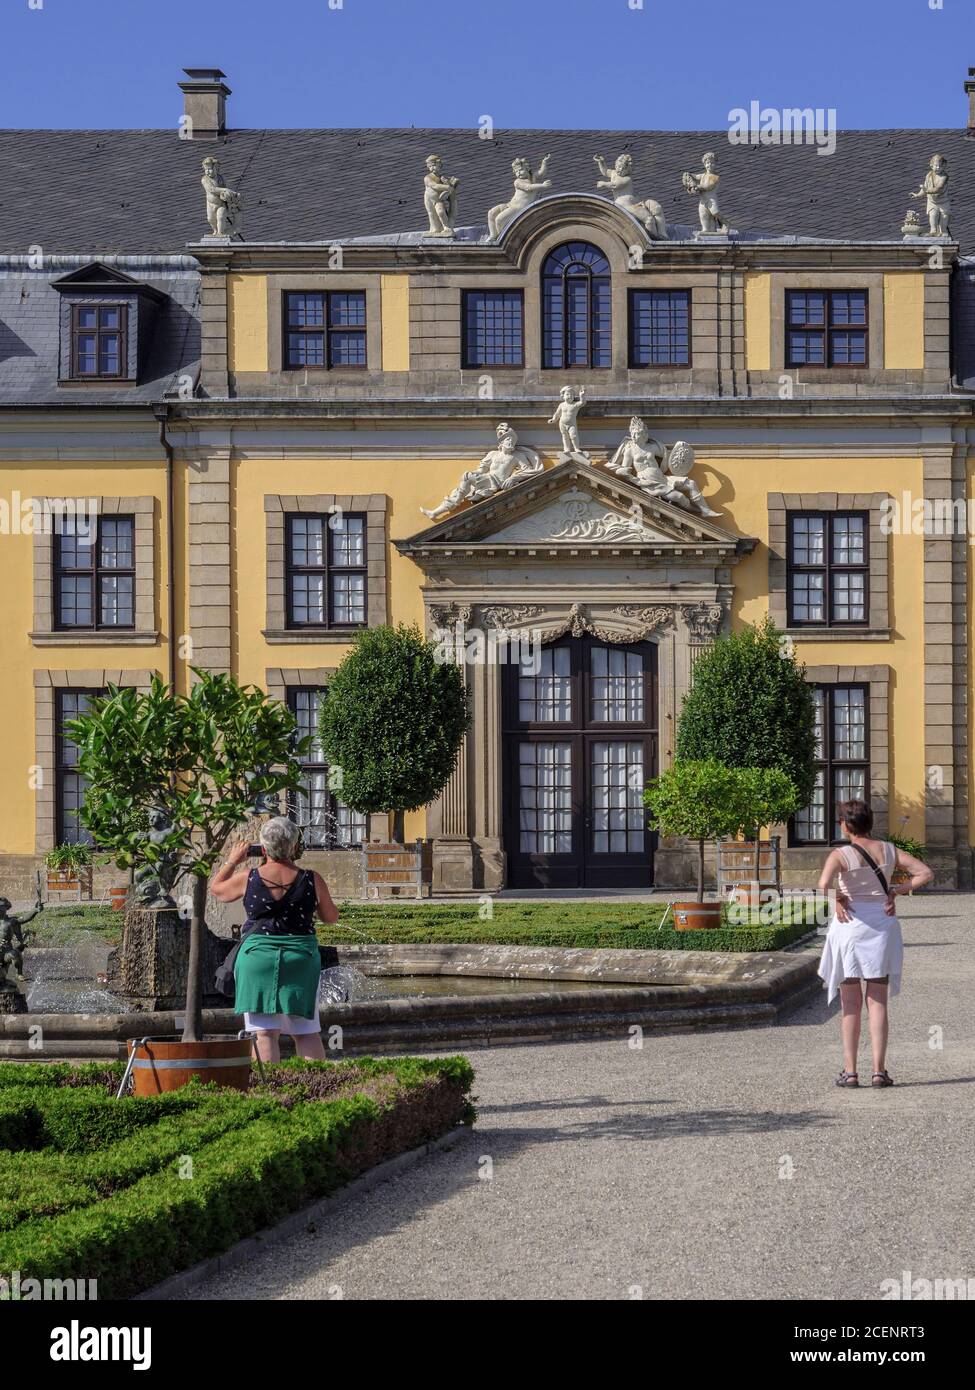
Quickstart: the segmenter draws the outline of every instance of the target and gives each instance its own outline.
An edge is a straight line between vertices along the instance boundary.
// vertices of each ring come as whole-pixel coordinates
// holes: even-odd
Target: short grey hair
[[[290,859],[299,839],[299,830],[295,823],[285,816],[278,816],[270,819],[262,827],[260,833],[260,843],[269,856],[274,859]]]

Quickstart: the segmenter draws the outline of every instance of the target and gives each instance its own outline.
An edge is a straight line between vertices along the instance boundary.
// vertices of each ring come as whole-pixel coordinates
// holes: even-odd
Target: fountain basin
[[[413,994],[328,1005],[320,1015],[327,1046],[335,1055],[445,1049],[601,1036],[628,1038],[634,1025],[649,1031],[766,1025],[821,989],[816,970],[820,953],[812,948],[750,955],[696,952],[577,950],[550,948],[462,946],[361,946],[342,949],[343,962],[361,969],[377,987],[390,977],[400,985],[416,980]],[[184,1020],[177,1010],[151,1012],[21,1014],[0,1018],[0,1058],[30,1060],[124,1058],[129,1038],[178,1036]],[[204,1031],[209,1035],[235,1035],[243,1019],[228,1008],[204,1011]],[[444,994],[419,992],[451,984],[458,988]]]

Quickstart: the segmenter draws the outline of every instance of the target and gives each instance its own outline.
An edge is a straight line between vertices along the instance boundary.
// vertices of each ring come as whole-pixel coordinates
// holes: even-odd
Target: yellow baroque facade
[[[6,678],[0,691],[0,870],[7,893],[22,894],[47,848],[78,835],[79,782],[61,725],[90,693],[114,682],[143,686],[155,671],[187,690],[193,667],[229,671],[287,701],[310,730],[321,691],[363,626],[413,622],[462,653],[474,717],[456,773],[437,804],[407,817],[407,837],[431,836],[437,891],[681,886],[690,873],[684,849],[648,835],[638,800],[643,781],[672,760],[677,719],[699,652],[719,634],[771,614],[806,665],[821,715],[817,795],[784,832],[787,882],[811,883],[844,796],[862,793],[874,803],[881,829],[921,839],[946,886],[971,886],[971,390],[962,359],[970,305],[962,241],[887,234],[702,233],[676,223],[658,240],[626,208],[570,184],[544,192],[494,236],[476,222],[447,237],[366,225],[344,236],[295,236],[285,211],[265,213],[264,233],[206,237],[147,252],[0,256],[0,321],[18,341],[47,343],[48,382],[0,376],[0,458],[6,514],[0,564]],[[339,890],[353,888],[350,849],[389,832],[384,819],[349,812],[321,760],[311,762],[297,813]],[[223,176],[232,187],[249,147],[225,131]],[[564,387],[578,434],[562,439],[555,416]],[[57,519],[67,506],[84,518],[67,536]],[[497,184],[506,157],[489,146],[490,175]],[[179,151],[187,169],[206,147]]]

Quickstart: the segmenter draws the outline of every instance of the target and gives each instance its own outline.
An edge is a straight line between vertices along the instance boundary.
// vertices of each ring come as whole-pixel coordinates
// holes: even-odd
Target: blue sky
[[[975,65],[975,0],[919,0],[611,0],[0,0],[0,127],[171,127],[177,123],[182,99],[175,86],[184,66],[221,66],[233,88],[229,124],[239,127],[473,126],[487,113],[497,126],[723,129],[730,110],[756,100],[769,107],[834,107],[839,127],[962,127],[968,110],[962,85],[970,63]]]

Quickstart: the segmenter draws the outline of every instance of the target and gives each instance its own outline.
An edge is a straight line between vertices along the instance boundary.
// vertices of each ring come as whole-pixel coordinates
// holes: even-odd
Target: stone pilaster
[[[190,634],[192,641],[192,665],[208,671],[231,671],[232,642],[231,567],[231,454],[229,449],[220,449],[190,462],[188,515],[189,525],[189,564]]]

